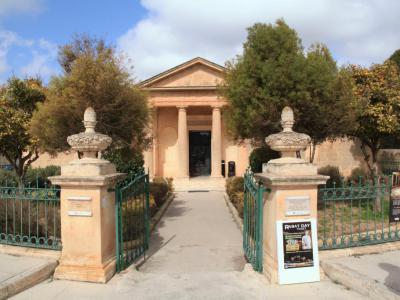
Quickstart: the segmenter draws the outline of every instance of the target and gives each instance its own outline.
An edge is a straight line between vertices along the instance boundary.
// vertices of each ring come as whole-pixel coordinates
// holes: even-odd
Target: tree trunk
[[[378,171],[377,156],[379,149],[379,144],[378,146],[371,144],[367,143],[367,142],[362,140],[361,143],[361,149],[364,156],[364,159],[370,172],[370,174],[374,183],[372,188],[376,189],[376,196],[374,200],[374,211],[380,213],[381,211],[381,196],[380,179],[378,176]],[[369,151],[367,149],[368,147]]]
[[[316,148],[316,144],[313,142],[311,142],[310,145],[310,155],[309,162],[312,163],[313,163],[315,156]]]

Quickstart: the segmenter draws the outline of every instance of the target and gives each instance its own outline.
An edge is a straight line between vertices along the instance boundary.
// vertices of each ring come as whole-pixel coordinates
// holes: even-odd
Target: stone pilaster
[[[222,177],[221,170],[222,149],[221,116],[221,107],[213,107],[212,114],[212,121],[211,144],[211,177]]]
[[[158,176],[158,109],[159,108],[155,107],[153,113],[152,133],[153,135],[152,154],[152,176]]]
[[[178,156],[180,160],[177,164],[179,165],[178,176],[180,178],[189,178],[189,143],[188,139],[187,116],[187,106],[178,106],[178,152],[179,150]]]

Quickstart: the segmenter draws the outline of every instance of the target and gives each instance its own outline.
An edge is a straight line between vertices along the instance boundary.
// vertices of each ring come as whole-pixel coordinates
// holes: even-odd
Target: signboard
[[[92,217],[92,212],[90,211],[68,211],[68,215],[71,216],[90,217]]]
[[[285,212],[286,216],[303,216],[310,215],[310,197],[308,196],[291,196],[285,198]]]
[[[285,284],[320,281],[319,266],[318,247],[316,225],[316,219],[309,219],[307,220],[283,221],[277,221],[277,239],[279,284]]]
[[[400,221],[400,197],[391,197],[390,200],[390,217],[389,215],[390,222],[396,222]]]
[[[91,197],[85,196],[71,196],[67,198],[69,200],[68,205],[68,210],[67,212],[68,216],[87,217],[92,217]]]

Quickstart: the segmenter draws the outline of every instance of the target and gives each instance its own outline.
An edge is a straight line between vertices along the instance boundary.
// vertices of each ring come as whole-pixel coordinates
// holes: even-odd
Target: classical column
[[[152,160],[152,175],[157,177],[158,173],[158,109],[159,108],[155,107],[153,113],[152,132],[153,137],[152,154],[153,155]]]
[[[187,112],[186,110],[187,106],[178,106],[178,159],[177,163],[178,167],[178,177],[183,178],[189,178],[189,145],[188,140],[187,117]]]
[[[222,147],[221,120],[221,107],[213,107],[212,116],[212,121],[211,144],[211,160],[212,158],[211,167],[211,177],[222,177],[221,170]]]

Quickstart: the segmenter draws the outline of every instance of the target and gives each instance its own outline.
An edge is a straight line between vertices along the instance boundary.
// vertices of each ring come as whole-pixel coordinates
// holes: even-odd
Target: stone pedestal
[[[294,221],[297,219],[317,219],[317,185],[326,183],[327,177],[319,175],[295,175],[291,176],[266,173],[255,174],[256,179],[262,181],[265,187],[271,189],[271,193],[264,193],[263,224],[263,272],[271,283],[278,283],[278,260],[277,237],[277,230],[276,225],[278,220],[287,221]],[[298,216],[288,216],[287,213],[288,208],[285,200],[289,197],[309,197],[309,214]]]
[[[82,158],[62,168],[62,175],[50,178],[53,183],[61,186],[61,223],[62,251],[60,263],[55,272],[54,277],[60,279],[95,282],[106,283],[115,273],[115,193],[107,191],[114,187],[117,180],[121,178],[122,174],[117,174],[113,165],[106,161],[99,160],[95,164],[91,158],[88,163]]]
[[[284,107],[281,117],[282,132],[270,135],[266,138],[266,142],[273,150],[281,152],[281,158],[273,160],[263,165],[263,173],[255,175],[256,179],[263,182],[264,186],[270,189],[270,193],[264,193],[263,222],[263,269],[264,273],[271,283],[291,283],[315,281],[319,280],[318,242],[316,225],[317,213],[318,185],[324,184],[329,177],[318,175],[316,166],[296,157],[296,152],[303,150],[307,147],[311,140],[309,136],[305,134],[294,132],[292,128],[294,124],[294,117],[293,110],[289,107]],[[287,228],[286,237],[286,243],[284,240],[283,227]],[[287,257],[285,260],[284,253],[285,247],[289,249],[286,253]],[[289,223],[297,220],[297,223]]]
[[[49,177],[53,185],[61,185],[61,226],[62,250],[60,264],[55,271],[54,278],[61,279],[105,283],[115,274],[115,258],[116,252],[115,247],[116,241],[115,234],[115,192],[109,191],[124,175],[116,172],[115,166],[108,161],[99,158],[100,152],[106,149],[111,143],[112,139],[105,135],[95,132],[96,120],[96,114],[91,107],[85,110],[84,119],[85,132],[69,136],[67,140],[74,150],[82,153],[83,158],[75,160],[62,167],[60,176]]]

